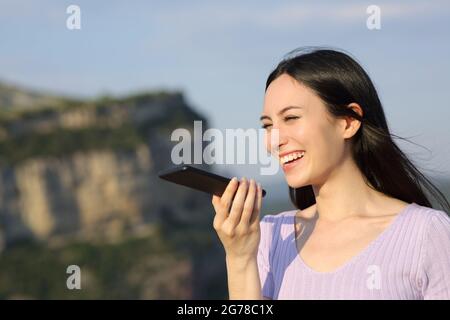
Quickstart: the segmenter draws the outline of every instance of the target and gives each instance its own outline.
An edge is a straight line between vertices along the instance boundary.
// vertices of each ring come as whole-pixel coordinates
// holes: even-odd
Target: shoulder
[[[415,203],[411,203],[408,209],[409,209],[407,217],[409,221],[413,221],[419,226],[424,227],[427,229],[435,224],[441,224],[441,223],[450,225],[450,218],[448,214],[444,211],[420,205]]]
[[[283,211],[276,214],[267,214],[262,217],[260,221],[261,233],[261,237],[268,237],[275,232],[287,231],[293,224],[293,218],[298,210],[291,210],[287,211]]]
[[[417,206],[415,213],[422,226],[420,253],[420,258],[419,263],[421,272],[419,279],[425,299],[450,299],[450,216],[444,211],[421,206]]]
[[[450,216],[444,211],[412,203],[409,207],[403,223],[409,225],[410,234],[417,236],[420,242],[425,243],[436,238],[450,238]]]
[[[419,206],[418,212],[422,212],[422,220],[425,220],[424,225],[425,223],[425,240],[432,238],[440,237],[444,236],[450,239],[450,218],[448,214],[444,211],[426,207]]]
[[[275,225],[287,220],[291,219],[295,215],[298,210],[291,210],[287,211],[283,211],[279,213],[275,214],[268,214],[264,215],[261,219],[261,224],[274,226]]]

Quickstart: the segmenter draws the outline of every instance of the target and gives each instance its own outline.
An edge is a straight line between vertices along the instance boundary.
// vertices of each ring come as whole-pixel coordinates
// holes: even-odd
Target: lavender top
[[[272,299],[450,299],[450,219],[445,212],[419,205],[413,202],[405,207],[394,219],[386,229],[361,252],[333,272],[317,272],[307,266],[298,253],[295,238],[295,215],[297,210],[282,212],[276,215],[266,215],[261,220],[261,240],[259,246],[257,260],[263,296]]]

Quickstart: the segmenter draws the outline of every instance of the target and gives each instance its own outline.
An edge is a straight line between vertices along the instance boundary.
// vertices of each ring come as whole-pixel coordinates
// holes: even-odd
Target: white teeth
[[[303,151],[301,152],[297,152],[290,154],[286,156],[280,157],[280,161],[282,164],[286,164],[285,163],[293,160],[299,158],[303,157],[305,152]]]

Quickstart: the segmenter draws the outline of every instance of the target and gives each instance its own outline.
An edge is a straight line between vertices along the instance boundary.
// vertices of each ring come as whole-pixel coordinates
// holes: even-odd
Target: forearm
[[[261,287],[257,263],[256,258],[246,261],[241,261],[236,259],[232,259],[227,257],[226,261],[227,267],[229,297],[230,300],[262,300]]]

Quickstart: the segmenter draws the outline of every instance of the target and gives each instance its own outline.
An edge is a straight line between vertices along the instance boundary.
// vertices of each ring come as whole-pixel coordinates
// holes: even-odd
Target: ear
[[[360,121],[350,116],[345,116],[347,117],[343,117],[343,138],[350,138],[357,133],[357,132],[361,125]],[[350,103],[347,108],[351,108],[351,109],[362,117],[363,115],[363,111],[359,104],[355,103]]]

